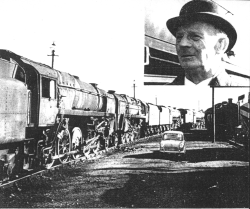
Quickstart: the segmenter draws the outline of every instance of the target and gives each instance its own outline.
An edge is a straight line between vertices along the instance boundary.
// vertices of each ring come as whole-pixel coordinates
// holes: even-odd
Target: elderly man
[[[190,84],[205,86],[209,85],[212,86],[230,86],[249,85],[249,79],[245,78],[240,81],[245,83],[244,84],[239,82],[235,76],[229,74],[225,71],[225,67],[222,61],[223,55],[231,50],[236,43],[237,35],[236,31],[232,24],[221,15],[219,6],[215,2],[207,0],[194,0],[185,4],[182,8],[178,17],[171,18],[167,22],[167,26],[169,30],[176,38],[176,49],[180,63],[185,72],[186,77],[185,80],[185,85]],[[223,12],[226,13],[225,9]]]

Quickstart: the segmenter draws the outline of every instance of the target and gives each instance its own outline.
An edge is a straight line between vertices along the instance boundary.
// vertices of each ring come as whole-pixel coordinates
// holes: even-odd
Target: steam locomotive
[[[28,170],[44,168],[49,169],[56,162],[65,163],[71,158],[75,159],[99,150],[136,140],[136,139],[176,128],[180,126],[181,116],[179,111],[173,108],[144,102],[138,99],[122,94],[118,94],[113,91],[105,91],[97,87],[97,84],[91,84],[83,82],[76,76],[56,70],[44,64],[33,61],[7,50],[0,50],[0,100],[1,104],[0,109],[0,182],[7,180]]]
[[[232,140],[243,144],[248,146],[250,136],[249,132],[250,122],[250,105],[249,94],[248,97],[248,101],[240,105],[239,101],[238,104],[233,103],[231,98],[226,101],[219,103],[215,105],[215,134],[217,140],[225,141]],[[205,121],[206,127],[211,136],[213,132],[213,110],[214,109],[210,108],[205,111]]]

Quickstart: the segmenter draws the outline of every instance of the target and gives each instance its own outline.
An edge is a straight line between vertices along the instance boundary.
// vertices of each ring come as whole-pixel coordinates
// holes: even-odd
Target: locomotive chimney
[[[110,90],[106,93],[113,94],[116,92],[114,90]]]
[[[227,105],[229,103],[226,101],[224,101],[220,104],[223,105]]]
[[[232,98],[229,98],[228,101],[229,104],[232,104]]]
[[[98,84],[94,83],[90,83],[92,86],[96,88]]]

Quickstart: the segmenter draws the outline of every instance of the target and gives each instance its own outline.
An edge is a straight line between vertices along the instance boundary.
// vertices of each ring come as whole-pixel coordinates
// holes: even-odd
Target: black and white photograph
[[[243,0],[44,0],[1,0],[0,79],[0,208],[249,208],[249,161],[250,119],[250,30],[250,1]]]

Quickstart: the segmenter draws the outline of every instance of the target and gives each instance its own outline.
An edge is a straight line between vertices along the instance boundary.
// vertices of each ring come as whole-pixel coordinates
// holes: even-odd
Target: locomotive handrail
[[[72,86],[62,85],[57,83],[58,86],[61,87],[65,87],[66,86],[68,88],[73,89],[77,91],[81,91],[81,92],[89,94],[96,96],[105,97],[114,98],[108,95],[109,94],[104,94],[96,93],[86,90],[80,88],[76,88]]]

